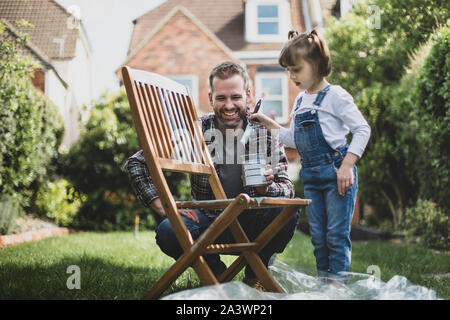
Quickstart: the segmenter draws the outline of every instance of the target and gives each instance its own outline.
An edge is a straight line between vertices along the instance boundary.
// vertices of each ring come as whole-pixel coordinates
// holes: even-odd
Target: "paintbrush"
[[[253,123],[249,121],[249,122],[240,141],[244,146],[247,143],[253,129]],[[258,100],[254,109],[253,114],[258,112],[260,108],[262,102],[262,98]],[[253,120],[256,122],[257,122],[257,120]]]

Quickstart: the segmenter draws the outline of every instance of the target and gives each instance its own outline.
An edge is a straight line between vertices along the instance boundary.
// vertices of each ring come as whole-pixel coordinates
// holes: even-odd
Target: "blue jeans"
[[[337,179],[336,174],[340,165],[340,161],[338,162],[324,163],[317,166],[302,168],[300,172],[300,176],[304,184],[304,189],[305,197],[312,200],[312,204],[306,209],[310,230],[312,243],[314,246],[314,254],[316,258],[316,266],[319,277],[326,277],[339,280],[346,282],[349,278],[344,274],[338,274],[341,272],[350,272],[351,253],[350,226],[353,213],[358,185],[356,165],[353,170],[354,174],[354,184],[348,190],[344,196],[339,195],[337,185]]]
[[[282,210],[282,208],[268,208],[270,209],[248,210],[242,212],[238,218],[241,225],[250,241],[253,241],[265,228]],[[267,268],[270,259],[273,254],[283,252],[287,244],[293,236],[298,222],[298,213],[296,213],[277,234],[269,242],[259,253],[261,260]],[[156,242],[162,251],[176,260],[184,253],[179,243],[167,218],[159,224],[156,233]],[[214,219],[206,215],[199,210],[195,210],[199,219],[199,224],[183,216],[181,217],[194,240],[198,238],[212,223]],[[216,244],[235,243],[234,239],[230,230],[226,229],[215,241]],[[220,256],[216,254],[203,255],[208,265],[212,266],[216,264],[220,261]],[[247,265],[245,272],[245,276],[251,278],[256,277],[252,269]]]

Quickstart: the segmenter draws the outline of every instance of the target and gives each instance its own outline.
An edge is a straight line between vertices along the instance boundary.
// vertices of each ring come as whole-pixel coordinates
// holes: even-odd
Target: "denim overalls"
[[[337,184],[337,172],[348,149],[348,144],[335,150],[330,147],[325,139],[320,125],[317,111],[330,88],[330,84],[319,92],[314,102],[313,110],[295,115],[295,131],[294,136],[297,149],[301,156],[301,164],[300,177],[304,185],[304,191],[305,197],[312,200],[312,204],[306,208],[315,258],[318,276],[347,281],[348,277],[345,273],[350,271],[351,252],[350,225],[353,213],[357,189],[357,178],[356,165],[353,169],[354,175],[354,184],[348,190],[344,196],[339,195]],[[301,106],[301,97],[297,103],[296,109]]]

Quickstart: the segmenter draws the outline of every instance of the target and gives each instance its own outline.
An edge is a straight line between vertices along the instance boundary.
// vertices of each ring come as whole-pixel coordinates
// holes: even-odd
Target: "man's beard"
[[[224,119],[222,113],[214,108],[214,112],[217,119],[220,123],[222,125],[227,129],[235,129],[240,123],[246,119],[246,110],[244,109],[239,109],[238,112],[238,117],[232,122],[229,120]]]

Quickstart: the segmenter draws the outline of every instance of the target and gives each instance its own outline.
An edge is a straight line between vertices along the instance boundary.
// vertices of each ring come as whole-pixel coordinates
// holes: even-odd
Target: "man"
[[[246,193],[252,197],[264,196],[293,198],[295,194],[293,186],[287,174],[287,161],[284,151],[278,143],[272,142],[272,137],[263,126],[258,126],[245,146],[241,145],[240,138],[248,123],[248,101],[250,101],[249,77],[245,69],[234,62],[224,62],[215,67],[211,72],[209,80],[210,84],[209,99],[214,112],[201,118],[202,131],[221,183],[228,198],[234,198],[241,193]],[[129,176],[137,197],[145,206],[153,208],[160,216],[165,217],[165,213],[146,166],[142,150],[128,159],[124,167]],[[247,154],[253,149],[258,150],[267,156],[273,162],[266,167],[265,175],[268,185],[255,187],[244,186],[241,176],[242,166],[238,154],[241,149]],[[265,227],[281,212],[282,208],[250,210],[242,212],[238,219],[251,242]],[[217,210],[198,210],[180,209],[179,213],[193,238],[197,239],[208,227],[221,212]],[[272,255],[282,252],[294,234],[298,216],[298,212],[259,253],[263,263],[267,266]],[[167,218],[159,224],[156,233],[156,240],[162,251],[177,260],[183,252]],[[191,195],[194,200],[210,200],[215,199],[206,176],[200,175],[190,175]],[[227,268],[217,253],[203,256],[217,277]],[[246,266],[244,282],[255,288],[262,288],[251,267]],[[234,241],[229,228],[217,238],[216,243],[233,243]]]

